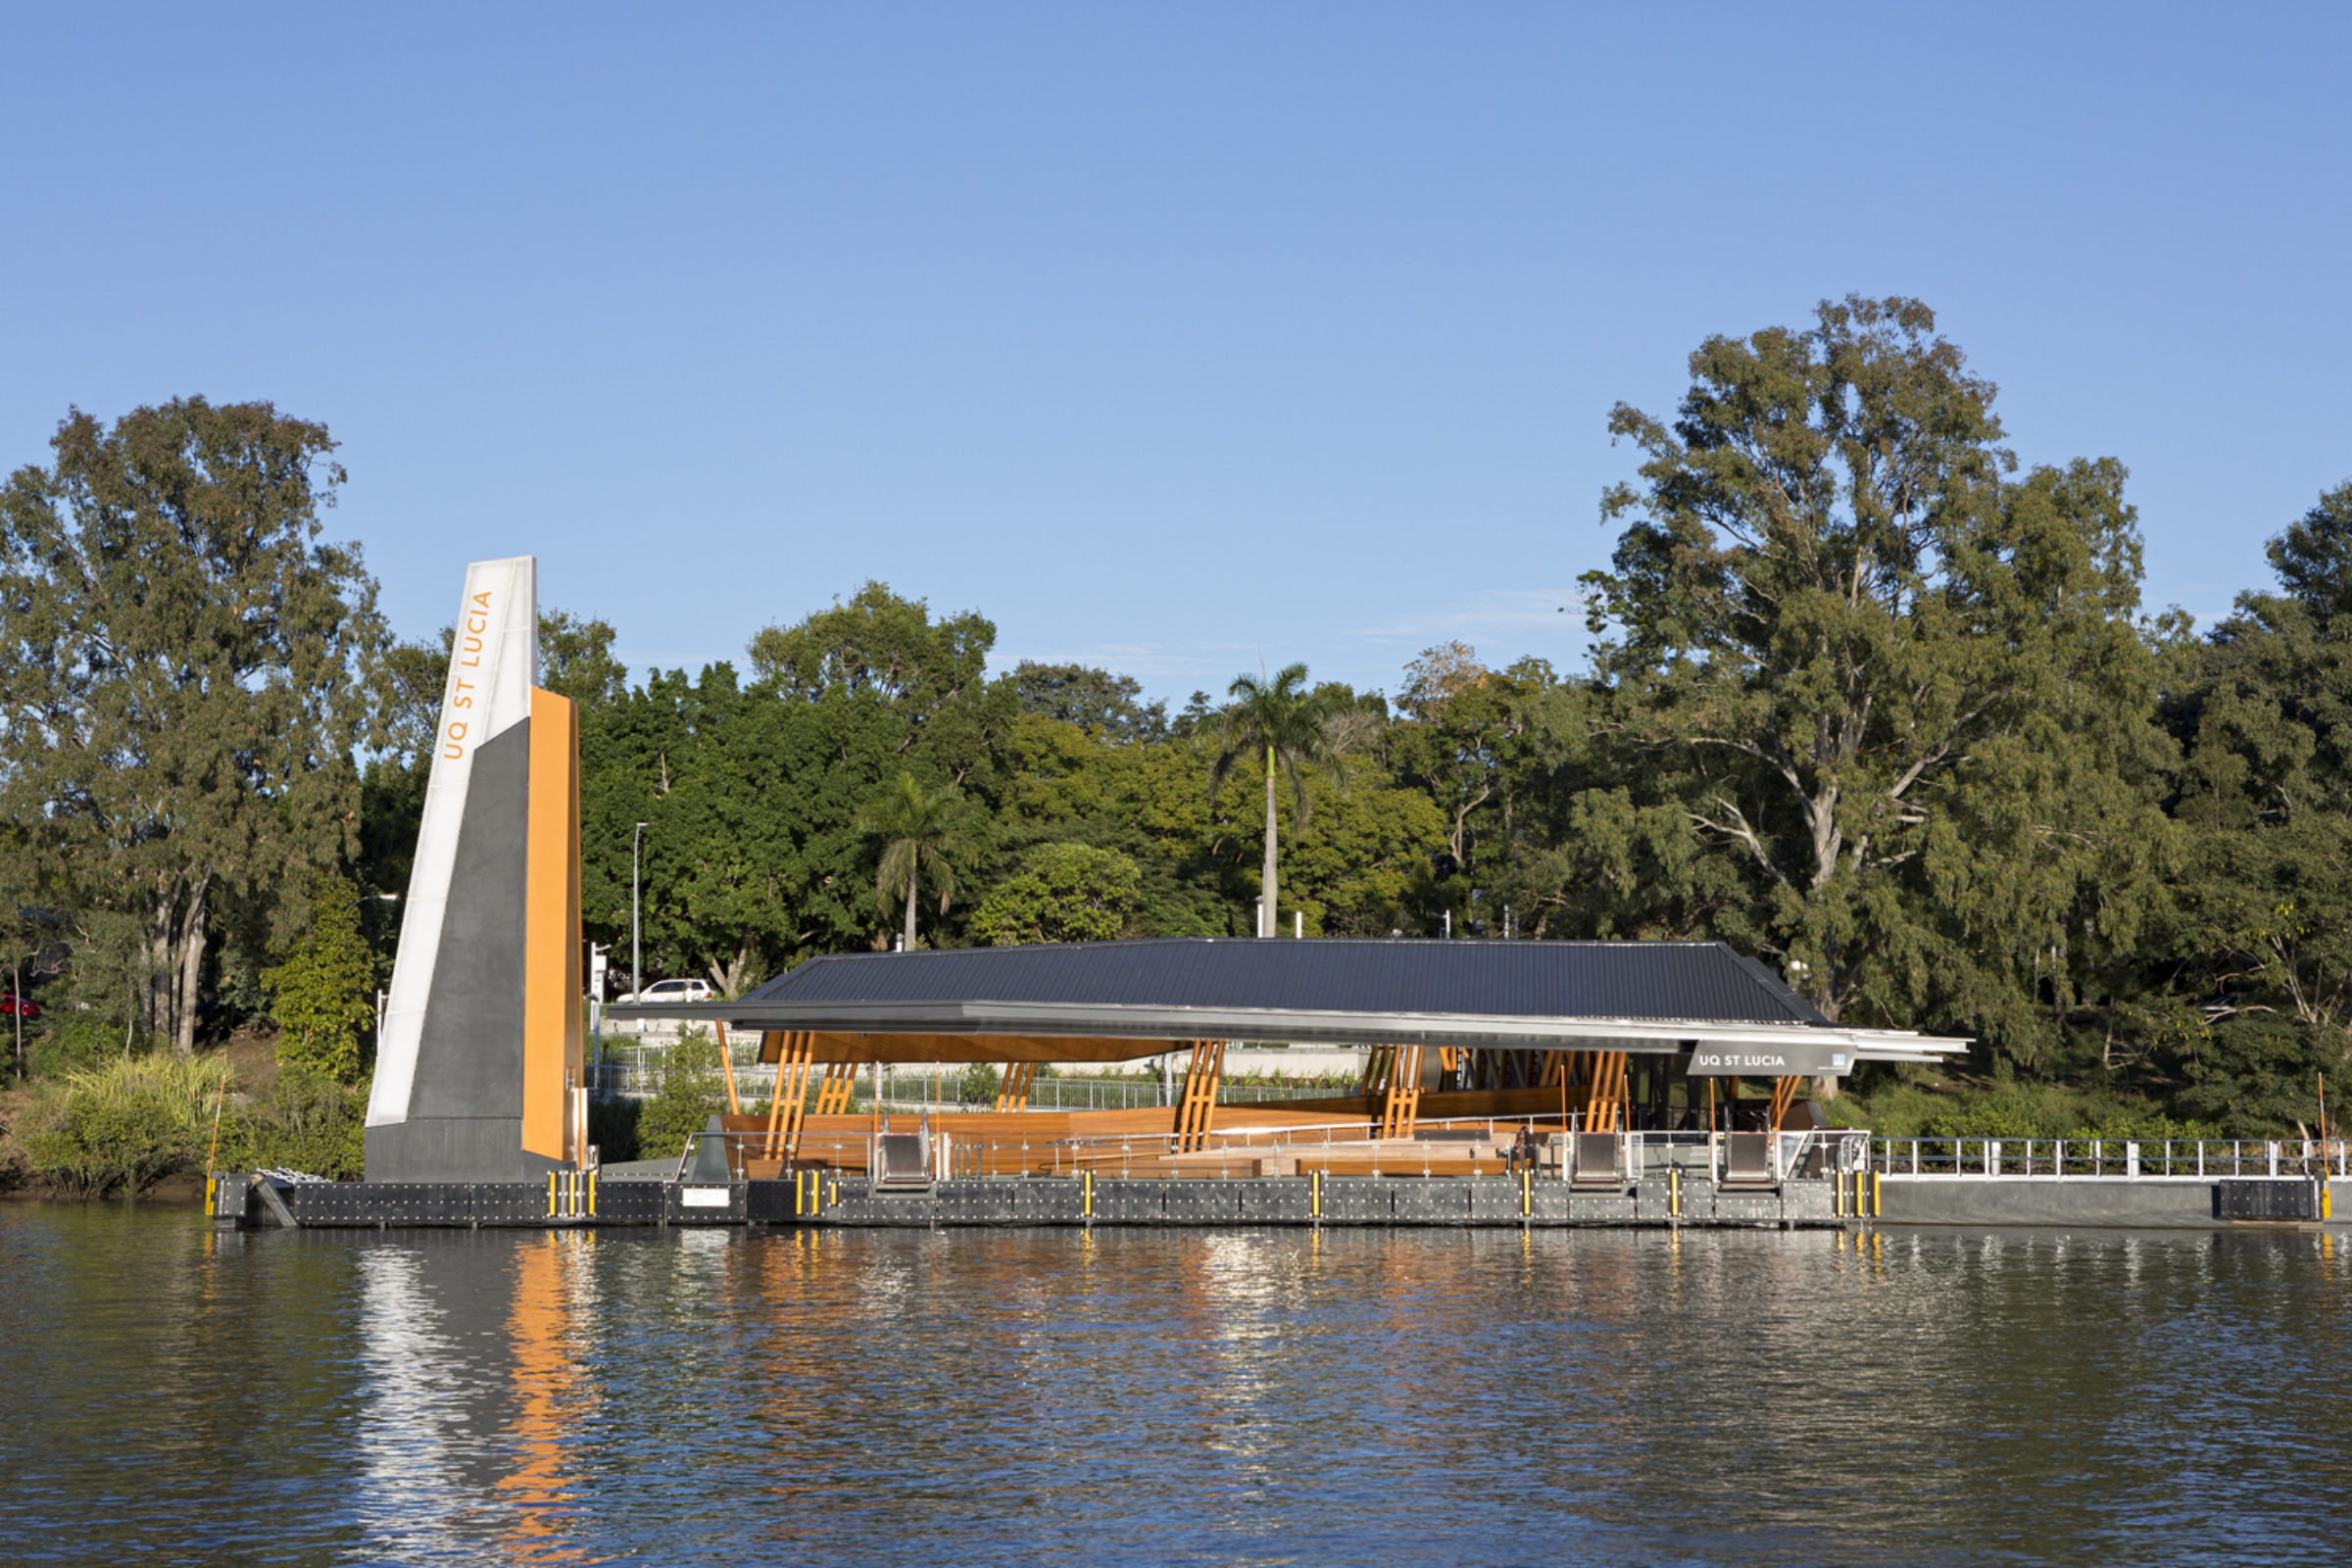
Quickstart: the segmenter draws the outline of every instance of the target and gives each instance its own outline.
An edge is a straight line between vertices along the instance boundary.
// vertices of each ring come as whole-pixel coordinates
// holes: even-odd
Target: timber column
[[[367,1179],[375,1182],[528,1182],[578,1160],[582,1133],[579,819],[576,711],[568,700],[539,689],[534,559],[524,557],[468,566],[381,1035],[365,1137]]]

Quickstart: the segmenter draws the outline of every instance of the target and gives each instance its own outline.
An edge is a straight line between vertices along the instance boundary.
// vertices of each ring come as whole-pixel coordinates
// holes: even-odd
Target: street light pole
[[[650,824],[640,821],[635,824],[632,840],[632,928],[631,1002],[639,1001],[642,989],[641,967],[640,874],[640,849],[642,832]]]

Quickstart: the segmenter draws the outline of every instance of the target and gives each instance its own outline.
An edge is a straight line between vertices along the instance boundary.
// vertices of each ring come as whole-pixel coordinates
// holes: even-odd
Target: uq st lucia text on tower
[[[378,1053],[366,1130],[366,1177],[372,1182],[528,1182],[578,1160],[583,1144],[577,722],[572,703],[539,688],[534,558],[474,563],[467,569]]]

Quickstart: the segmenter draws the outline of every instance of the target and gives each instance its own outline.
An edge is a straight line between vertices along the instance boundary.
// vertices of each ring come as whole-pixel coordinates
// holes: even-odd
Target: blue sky
[[[105,417],[180,394],[263,400],[331,426],[352,476],[329,529],[361,541],[404,635],[447,622],[467,559],[536,553],[545,603],[612,619],[634,669],[735,658],[759,626],[801,616],[869,578],[999,623],[998,657],[1102,662],[1176,700],[1265,661],[1391,691],[1416,650],[1457,636],[1496,663],[1531,652],[1571,666],[1586,645],[1571,590],[1609,552],[1596,498],[1634,464],[1603,428],[1612,402],[1670,412],[1701,337],[1801,320],[1817,299],[1855,291],[1924,298],[1984,376],[2027,462],[2111,454],[2127,462],[2147,543],[2148,600],[2211,619],[2266,575],[2260,545],[2351,471],[2352,7],[1351,5],[407,6],[14,6],[0,12],[0,159],[11,220],[0,253],[0,465],[35,462],[69,405]]]

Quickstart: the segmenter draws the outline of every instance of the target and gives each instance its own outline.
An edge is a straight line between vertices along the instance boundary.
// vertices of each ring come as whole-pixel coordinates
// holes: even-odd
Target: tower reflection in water
[[[391,1556],[416,1561],[483,1554],[485,1545],[515,1562],[564,1563],[588,1560],[577,1539],[582,1491],[577,1435],[596,1398],[578,1364],[576,1309],[585,1298],[590,1237],[556,1232],[523,1239],[494,1235],[422,1233],[366,1246],[358,1260],[364,1390],[358,1443],[359,1489],[351,1504],[363,1533]]]

